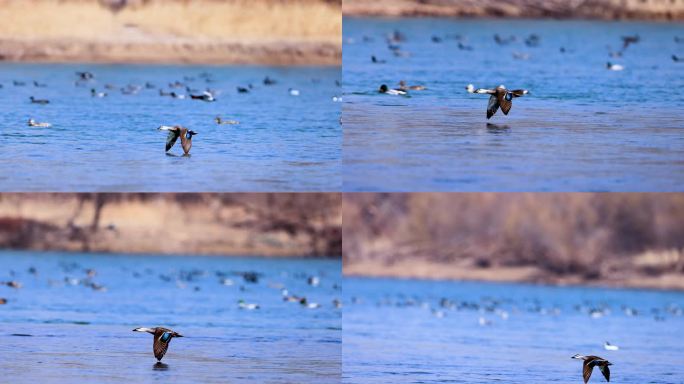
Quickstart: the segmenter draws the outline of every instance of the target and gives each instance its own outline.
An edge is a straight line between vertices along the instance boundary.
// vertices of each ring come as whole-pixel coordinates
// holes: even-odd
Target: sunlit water
[[[15,280],[24,285],[20,289],[0,286],[0,296],[9,302],[0,306],[0,382],[16,383],[131,382],[188,382],[335,383],[340,381],[341,357],[341,311],[332,304],[341,294],[340,262],[324,260],[231,258],[190,256],[182,257],[49,253],[45,254],[2,252],[0,256],[0,281]],[[166,326],[186,337],[173,339],[162,361],[166,366],[156,366],[152,350],[152,335],[131,331],[134,327]],[[306,297],[309,303],[320,303],[320,308],[310,309],[296,303],[282,301],[282,287],[292,294]],[[260,274],[258,283],[248,283],[239,273],[250,271]],[[238,300],[261,305],[257,310],[239,309]],[[311,276],[320,277],[320,285],[311,287],[306,280]],[[106,287],[106,291],[97,291],[86,284],[92,283]],[[94,269],[97,274],[87,281],[85,269]],[[224,285],[222,279],[229,279],[233,285]],[[28,271],[35,267],[36,275]]]
[[[684,36],[684,25],[674,23],[502,20],[403,19],[344,19],[343,188],[348,191],[682,191],[684,180],[684,63],[675,63],[670,55],[684,56],[684,44],[675,42],[675,36]],[[490,89],[502,83],[510,89],[527,88],[532,94],[514,100],[508,117],[499,112],[488,121],[485,114],[489,95],[467,94],[464,88],[469,83]],[[395,88],[402,79],[410,85],[426,85],[427,91],[410,91],[410,97],[382,95],[376,91],[382,83]],[[397,29],[407,40],[395,43],[406,56],[395,57],[384,38]],[[608,53],[622,48],[621,36],[639,34],[641,41],[628,47],[621,58],[611,58]],[[505,37],[516,35],[516,41],[500,47],[493,38],[496,33]],[[538,47],[528,47],[523,41],[532,34],[540,36]],[[607,71],[607,61],[626,66],[624,71]],[[457,34],[471,51],[458,49]],[[530,56],[527,60],[513,59],[513,53]],[[372,54],[385,64],[371,63]]]
[[[0,105],[0,131],[3,141],[0,157],[0,191],[298,191],[339,190],[341,149],[340,104],[332,99],[341,94],[339,68],[295,68],[103,65],[55,65],[1,64],[0,69]],[[166,133],[155,130],[161,125],[183,125],[199,133],[194,138],[190,157],[183,157],[179,143],[165,156]],[[169,87],[177,81],[185,84],[196,94],[209,88],[218,92],[216,103],[191,100],[185,87]],[[75,86],[75,71],[92,71],[95,80]],[[27,127],[28,118],[53,124],[51,129]],[[137,94],[124,95],[119,89],[130,85],[143,86]],[[215,116],[238,121],[240,125],[216,125]],[[187,99],[176,99],[158,94],[160,90],[186,95]],[[91,97],[90,88],[109,93],[105,98]],[[29,96],[51,101],[48,105],[31,104]],[[250,85],[254,86],[248,94],[238,93],[236,88]],[[276,85],[266,86],[262,82],[266,76],[276,80]],[[299,96],[291,96],[289,88],[299,90]],[[117,86],[115,90],[105,89],[106,84]],[[15,80],[26,84],[14,86]],[[35,87],[34,81],[46,87]],[[148,81],[154,88],[146,88]]]
[[[560,288],[534,285],[377,279],[345,278],[345,304],[343,326],[343,383],[550,383],[583,383],[581,361],[570,359],[574,354],[597,355],[611,361],[611,383],[684,383],[684,349],[680,338],[684,327],[684,293],[570,287]],[[595,369],[589,383],[605,382],[599,371]],[[607,341],[620,347],[619,351],[606,351],[602,345]]]

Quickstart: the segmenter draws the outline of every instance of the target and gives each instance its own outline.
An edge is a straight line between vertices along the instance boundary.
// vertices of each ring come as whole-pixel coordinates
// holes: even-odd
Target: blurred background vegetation
[[[455,267],[465,273],[454,273],[459,279],[471,271],[491,271],[493,279],[510,280],[503,276],[495,276],[497,271],[515,268],[527,268],[533,272],[509,279],[549,281],[571,276],[575,282],[620,279],[625,281],[641,278],[658,278],[668,275],[668,285],[684,286],[684,194],[616,193],[451,193],[369,194],[345,194],[343,204],[344,225],[343,232],[344,242],[343,257],[345,270],[355,274],[400,275],[411,276],[413,266],[424,264]],[[402,270],[392,269],[395,264],[402,265]],[[421,274],[430,274],[429,268]]]
[[[0,194],[0,248],[11,249],[87,251],[133,253],[208,254],[233,255],[336,257],[341,256],[341,195],[337,193],[245,193],[213,194],[197,193],[187,194],[105,193],[83,194],[6,194]]]

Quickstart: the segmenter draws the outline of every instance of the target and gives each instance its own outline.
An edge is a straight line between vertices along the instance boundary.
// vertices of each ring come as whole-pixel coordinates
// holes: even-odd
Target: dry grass
[[[44,250],[97,251],[128,253],[160,253],[283,256],[339,256],[341,252],[341,194],[298,193],[258,194],[0,194],[0,248]]]
[[[287,40],[300,40],[340,42],[342,23],[340,6],[322,1],[300,0],[288,1],[266,0],[240,0],[218,1],[207,0],[187,1],[153,1],[137,6],[129,6],[116,13],[95,1],[1,0],[0,5],[0,36],[4,38],[39,39],[74,39],[97,40],[156,38],[195,38],[199,39],[276,41]]]
[[[681,254],[684,249],[684,194],[584,194],[580,193],[564,194],[443,194],[415,193],[411,194],[346,194],[343,203],[344,226],[343,231],[345,268],[357,262],[375,261],[387,265],[412,261],[417,264],[427,262],[464,268],[489,269],[534,266],[546,276],[557,277],[577,276],[585,280],[609,279],[617,274],[642,274],[651,276],[673,272],[681,274],[684,270]]]

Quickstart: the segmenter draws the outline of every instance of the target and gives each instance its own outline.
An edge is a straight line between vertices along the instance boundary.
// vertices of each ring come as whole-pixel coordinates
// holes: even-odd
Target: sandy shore
[[[341,253],[341,221],[340,198],[338,194],[279,194],[66,194],[0,194],[0,248],[11,249],[85,251],[124,253],[233,255],[338,257]]]
[[[0,0],[0,61],[54,62],[141,63],[226,64],[295,65],[339,65],[341,61],[341,6],[338,1],[315,0],[293,0],[289,1],[267,0],[196,0],[192,1],[170,0],[129,0],[124,8],[109,8],[104,1],[86,0],[41,1],[37,0]]]
[[[628,272],[616,273],[609,277],[602,277],[598,279],[588,279],[579,275],[552,276],[541,269],[533,266],[519,267],[502,267],[482,268],[453,264],[436,263],[422,260],[404,261],[387,264],[380,261],[366,260],[352,262],[345,260],[343,264],[343,272],[345,276],[379,277],[392,278],[407,278],[431,280],[458,280],[500,282],[529,283],[556,285],[582,285],[612,287],[673,290],[684,290],[684,279],[681,274],[673,273],[654,276]]]
[[[561,19],[576,18],[603,19],[684,20],[684,3],[656,0],[592,0],[580,1],[558,0],[377,0],[373,1],[357,0],[345,0],[343,4],[343,14],[350,16],[394,17],[416,17],[422,16],[445,17],[496,17],[519,18],[557,18]]]

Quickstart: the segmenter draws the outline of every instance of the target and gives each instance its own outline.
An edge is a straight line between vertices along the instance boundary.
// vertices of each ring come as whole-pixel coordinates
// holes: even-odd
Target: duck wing
[[[495,114],[499,107],[499,101],[496,95],[491,95],[489,99],[487,110],[487,119],[489,119]]]
[[[513,90],[509,91],[513,96],[514,97],[520,97],[528,93],[528,91],[523,89],[519,89],[517,90]]]
[[[512,101],[511,103],[512,95],[512,94],[508,92],[500,92],[495,96],[497,96],[500,107],[503,113],[506,115],[508,114],[512,106]]]
[[[167,351],[168,347],[171,337],[171,332],[162,332],[154,336],[153,351],[156,359],[161,360]]]
[[[600,365],[599,368],[604,376],[609,383],[610,381],[610,373],[609,366],[607,365]]]
[[[173,129],[168,131],[165,150],[168,151],[173,147],[177,140],[180,135],[180,130],[178,129]]]
[[[593,370],[593,361],[589,361],[585,360],[583,364],[583,373],[584,383],[586,384],[589,380]]]

